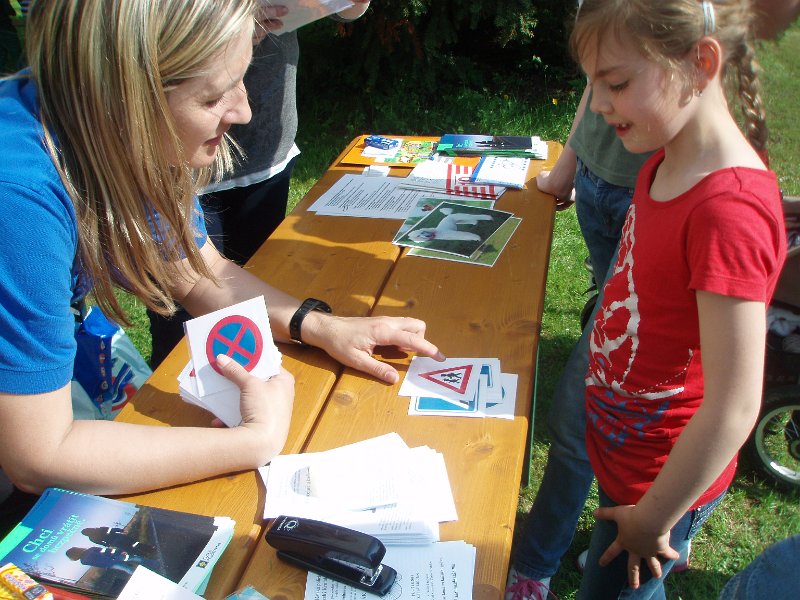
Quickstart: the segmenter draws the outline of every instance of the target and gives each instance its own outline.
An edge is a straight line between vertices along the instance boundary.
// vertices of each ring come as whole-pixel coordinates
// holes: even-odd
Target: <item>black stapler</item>
[[[276,548],[278,557],[286,561],[362,590],[382,596],[389,592],[396,578],[396,570],[381,563],[386,551],[385,546],[376,537],[336,525],[310,519],[279,515],[272,523],[265,535],[266,542]]]

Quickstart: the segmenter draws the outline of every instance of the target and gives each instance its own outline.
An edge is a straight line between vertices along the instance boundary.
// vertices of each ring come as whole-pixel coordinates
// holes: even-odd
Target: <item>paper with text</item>
[[[390,176],[377,178],[363,175],[345,174],[313,203],[308,210],[327,216],[346,216],[368,218],[404,219],[422,197],[446,199],[450,196],[445,193],[433,193],[400,188],[403,178]]]
[[[461,600],[472,597],[476,551],[475,547],[462,541],[449,541],[414,547],[397,547],[387,546],[386,553],[382,562],[397,571],[397,579],[389,592],[384,596],[382,600]],[[309,571],[304,600],[322,600],[335,598],[339,600],[365,600],[379,597]]]

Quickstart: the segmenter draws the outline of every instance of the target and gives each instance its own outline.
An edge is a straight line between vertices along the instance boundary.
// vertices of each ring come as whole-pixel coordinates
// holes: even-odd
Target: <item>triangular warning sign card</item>
[[[398,393],[401,396],[417,397],[422,396],[440,398],[461,404],[467,403],[473,400],[477,391],[480,368],[482,359],[478,358],[451,358],[441,362],[427,357],[413,357],[411,363]]]
[[[472,370],[472,365],[468,364],[451,368],[437,370],[425,373],[420,373],[420,376],[434,383],[444,387],[457,393],[462,396],[467,388]]]

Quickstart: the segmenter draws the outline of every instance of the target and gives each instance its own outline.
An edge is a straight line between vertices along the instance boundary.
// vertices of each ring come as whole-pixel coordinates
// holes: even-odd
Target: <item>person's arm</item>
[[[286,441],[294,396],[293,377],[285,371],[265,382],[252,376],[234,361],[223,357],[219,362],[224,374],[241,388],[242,425],[232,428],[165,427],[137,425],[115,421],[73,421],[70,384],[49,393],[30,395],[0,394],[0,428],[3,432],[3,441],[0,445],[0,465],[15,485],[24,491],[38,493],[50,485],[95,494],[117,494],[139,492],[194,481],[213,476],[262,466],[280,452]]]
[[[677,558],[677,553],[669,545],[669,531],[695,501],[717,478],[731,461],[748,436],[758,416],[762,391],[766,326],[764,303],[743,300],[702,291],[697,293],[704,380],[704,397],[701,405],[679,437],[666,462],[650,488],[636,505],[598,509],[595,513],[596,518],[616,520],[619,528],[618,537],[600,558],[601,565],[607,564],[624,549],[629,552],[629,580],[632,587],[638,586],[640,564],[643,559],[656,577],[662,574],[657,557]]]
[[[400,376],[393,367],[372,357],[373,350],[379,346],[395,346],[405,351],[411,351],[422,355],[443,358],[436,346],[425,339],[425,323],[419,319],[394,317],[376,317],[370,318],[342,317],[311,311],[302,322],[301,333],[303,342],[322,349],[343,364],[368,373],[383,381],[394,384]],[[277,341],[289,341],[289,321],[300,306],[301,301],[273,287],[220,255],[208,240],[201,250],[205,260],[221,283],[218,287],[208,280],[200,279],[185,271],[175,278],[176,286],[172,291],[176,299],[193,315],[201,315],[263,294],[267,303],[272,332]]]
[[[537,186],[540,191],[555,196],[557,210],[562,210],[574,204],[574,180],[577,168],[577,157],[569,142],[584,115],[588,101],[589,89],[588,84],[585,88],[574,118],[572,124],[568,138],[561,153],[552,170],[543,170],[537,176]]]

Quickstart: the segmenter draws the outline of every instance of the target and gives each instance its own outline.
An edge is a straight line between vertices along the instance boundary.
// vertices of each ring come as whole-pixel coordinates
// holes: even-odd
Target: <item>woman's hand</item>
[[[337,13],[337,15],[343,19],[350,20],[354,20],[360,18],[367,10],[369,8],[370,0],[351,0],[355,6]]]
[[[242,418],[241,427],[253,431],[258,435],[254,438],[256,462],[256,467],[266,464],[283,449],[287,438],[294,397],[294,377],[282,367],[279,373],[268,380],[263,380],[250,374],[240,365],[228,356],[220,355],[216,360],[222,374],[240,388],[240,407]]]
[[[282,18],[289,12],[287,7],[283,5],[266,4],[262,3],[256,14],[256,25],[254,29],[253,42],[254,46],[260,43],[266,36],[270,32],[278,29],[283,26]]]
[[[679,553],[669,546],[670,532],[653,532],[647,531],[645,523],[641,522],[635,505],[620,506],[601,508],[596,509],[593,513],[596,519],[612,520],[617,523],[618,531],[617,537],[601,556],[598,563],[602,566],[606,566],[623,551],[628,551],[628,579],[630,587],[635,589],[639,587],[641,563],[643,560],[654,577],[659,578],[663,575],[659,558],[674,560],[679,559]]]
[[[376,347],[385,346],[393,346],[407,352],[411,352],[441,360],[445,358],[435,345],[427,341],[424,336],[426,327],[424,321],[406,317],[373,317],[365,318],[332,316],[316,311],[308,314],[303,322],[302,331],[303,340],[324,350],[331,356],[343,364],[367,373],[387,383],[394,384],[399,380],[399,374],[393,367],[372,357]]]

